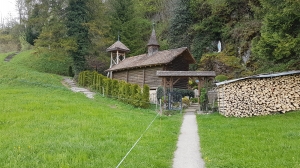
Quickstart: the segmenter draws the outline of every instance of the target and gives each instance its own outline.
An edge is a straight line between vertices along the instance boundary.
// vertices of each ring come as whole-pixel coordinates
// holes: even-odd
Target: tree
[[[143,17],[141,13],[135,11],[134,4],[134,0],[110,0],[109,3],[110,10],[109,14],[111,23],[110,24],[110,35],[112,39],[117,40],[117,35],[120,34],[120,40],[131,50],[130,55],[136,55],[140,54],[145,53],[145,49],[148,38],[149,39],[151,32],[151,22]]]
[[[66,20],[67,34],[70,41],[70,43],[75,44],[76,48],[69,50],[71,57],[73,58],[74,64],[75,77],[77,77],[80,72],[86,69],[86,61],[85,57],[88,53],[89,46],[90,42],[89,36],[89,32],[88,28],[86,24],[88,23],[90,19],[88,13],[87,1],[85,0],[70,0],[69,5],[66,9]]]
[[[174,10],[173,17],[170,22],[169,39],[169,44],[172,48],[183,47],[190,47],[191,45],[191,37],[189,33],[190,26],[192,25],[192,16],[190,12],[190,8],[189,6],[190,0],[178,0],[177,4]]]
[[[260,38],[255,39],[253,43],[254,47],[254,51],[256,58],[265,64],[270,65],[268,66],[279,64],[286,64],[291,63],[291,67],[286,67],[289,69],[299,67],[300,57],[300,19],[300,15],[298,11],[300,7],[300,2],[291,0],[283,1],[276,1],[276,6],[274,3],[267,0],[262,0],[261,2],[264,9],[266,13],[263,21],[263,25],[261,29],[261,34]]]

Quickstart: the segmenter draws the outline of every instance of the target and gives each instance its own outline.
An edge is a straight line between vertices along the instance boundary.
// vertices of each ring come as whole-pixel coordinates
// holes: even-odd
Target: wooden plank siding
[[[113,79],[122,80],[126,81],[126,82],[138,84],[138,85],[143,86],[143,84],[147,84],[150,88],[151,89],[155,89],[161,85],[162,78],[158,78],[160,77],[156,76],[156,72],[159,71],[163,70],[163,66],[155,66],[153,67],[145,67],[137,69],[129,69],[131,70],[113,72]]]
[[[142,86],[143,84],[144,77],[143,72],[143,68],[138,68],[140,69],[132,69],[128,71],[128,82],[130,83],[134,83],[139,85]]]
[[[167,71],[187,71],[189,70],[189,66],[188,59],[187,61],[182,53],[181,55],[174,59],[171,63],[167,65],[166,70]],[[188,78],[180,78],[174,85],[173,87],[175,88],[186,89],[188,88]],[[175,81],[179,78],[174,77],[173,80],[174,81]]]
[[[116,71],[118,72],[113,72],[112,75],[113,75],[113,79],[121,80],[126,81],[127,81],[127,71]]]
[[[145,82],[150,88],[151,89],[155,89],[160,86],[161,86],[162,82],[162,78],[159,78],[156,74],[157,71],[159,71],[163,70],[163,66],[156,66],[154,67],[146,67],[145,70]]]
[[[166,65],[149,66],[145,67],[138,67],[133,69],[129,69],[118,71],[114,71],[113,74],[113,79],[122,80],[123,80],[129,83],[134,83],[143,86],[143,84],[147,84],[150,88],[151,89],[155,89],[163,84],[162,78],[158,77],[156,74],[157,71],[188,71],[189,69],[189,61],[185,55],[183,55],[188,53],[184,52],[172,61]],[[177,77],[173,77],[173,81],[179,80],[175,83],[173,87],[176,88],[187,89],[188,87],[188,82],[189,78],[188,77],[186,78],[180,77],[180,79]]]

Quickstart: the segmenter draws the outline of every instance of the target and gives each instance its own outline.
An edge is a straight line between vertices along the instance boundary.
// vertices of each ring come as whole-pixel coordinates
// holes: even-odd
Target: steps
[[[185,110],[186,113],[190,112],[197,113],[198,110],[199,112],[199,107],[200,107],[198,103],[193,103],[186,109]]]

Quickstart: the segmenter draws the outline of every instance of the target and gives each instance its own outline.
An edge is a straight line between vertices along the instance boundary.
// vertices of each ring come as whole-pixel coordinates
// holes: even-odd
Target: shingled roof
[[[182,54],[186,54],[185,58],[187,59],[189,64],[197,63],[193,57],[190,53],[186,46],[181,48],[173,49],[161,51],[156,52],[156,53],[150,56],[146,54],[144,54],[132,57],[127,58],[122,61],[118,64],[117,64],[105,71],[116,71],[128,69],[131,69],[139,67],[144,67],[162,65],[167,64],[169,63]]]
[[[155,30],[153,28],[151,35],[151,36],[148,42],[147,46],[156,45],[154,46],[159,46],[159,45],[156,38]]]
[[[108,52],[121,51],[125,52],[129,52],[130,51],[128,47],[126,47],[123,43],[118,40],[119,41],[117,41],[112,45],[108,48],[105,50]]]

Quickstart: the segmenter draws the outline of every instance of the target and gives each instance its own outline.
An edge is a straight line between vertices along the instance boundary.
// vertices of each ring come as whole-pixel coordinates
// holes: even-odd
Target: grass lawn
[[[296,168],[300,167],[300,122],[300,111],[296,112],[291,112],[284,114],[247,118],[227,118],[216,113],[208,115],[198,115],[197,118],[201,140],[201,151],[207,168],[215,168],[226,167],[230,168],[237,167],[244,168],[248,167],[255,168],[269,167],[276,168]]]
[[[112,99],[104,98],[97,94],[95,99],[88,99],[82,94],[72,92],[61,84],[62,77],[56,75],[37,72],[31,68],[27,68],[22,62],[27,59],[30,59],[31,52],[25,52],[16,56],[9,62],[2,61],[8,54],[0,54],[0,154],[0,167],[116,167],[128,151],[145,130],[156,115],[153,109],[149,110],[137,109],[131,106]],[[173,153],[176,148],[176,144],[183,116],[178,114],[170,117],[158,117],[137,145],[124,161],[120,167],[171,167],[172,163]]]

